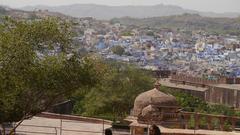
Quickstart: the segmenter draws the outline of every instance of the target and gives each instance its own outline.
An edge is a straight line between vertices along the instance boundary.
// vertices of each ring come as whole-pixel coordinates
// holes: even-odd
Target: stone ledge
[[[37,117],[41,117],[53,119],[57,119],[70,120],[81,121],[88,122],[92,123],[101,124],[104,122],[104,124],[112,124],[112,121],[102,119],[94,118],[84,117],[80,116],[68,115],[64,115],[52,113],[44,112],[38,115],[37,116]]]

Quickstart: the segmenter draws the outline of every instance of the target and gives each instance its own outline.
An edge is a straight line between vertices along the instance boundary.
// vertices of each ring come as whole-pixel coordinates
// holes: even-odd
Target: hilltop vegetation
[[[67,18],[71,18],[71,17],[64,15],[60,13],[44,11],[38,10],[40,11],[26,11],[15,9],[10,8],[6,7],[0,5],[0,17],[8,16],[13,18],[22,19],[37,19],[49,17],[56,17],[64,19]],[[2,19],[1,17],[0,19]]]
[[[231,19],[229,18],[217,18],[203,17],[199,15],[195,14],[185,14],[183,15],[178,15],[161,17],[147,18],[141,19],[125,17],[123,18],[116,18],[111,20],[111,23],[120,23],[124,25],[128,25],[128,26],[132,25],[140,27],[164,28],[167,28],[175,30],[184,30],[189,31],[198,30],[202,30],[213,33],[222,34],[228,34],[239,35],[240,33],[240,17]]]

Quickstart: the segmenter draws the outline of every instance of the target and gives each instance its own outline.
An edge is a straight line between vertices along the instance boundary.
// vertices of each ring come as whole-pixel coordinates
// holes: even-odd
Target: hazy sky
[[[176,5],[180,6],[184,8],[197,10],[199,11],[203,11],[224,12],[239,12],[240,14],[240,0],[0,0],[0,5],[6,5],[12,7],[21,7],[29,5],[46,5],[53,6],[62,5],[66,5],[78,3],[90,3],[94,4],[111,5],[117,6],[118,5],[146,5],[165,4]]]

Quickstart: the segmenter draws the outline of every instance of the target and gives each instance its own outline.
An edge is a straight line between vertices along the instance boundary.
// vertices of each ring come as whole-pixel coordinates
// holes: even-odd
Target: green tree
[[[111,63],[107,65],[104,76],[103,80],[95,87],[90,90],[83,98],[76,103],[75,108],[75,113],[90,116],[106,116],[110,119],[117,117],[126,116],[126,114],[129,114],[133,106],[134,100],[138,94],[150,89],[153,87],[153,78],[149,74],[144,71],[133,66],[120,63]]]
[[[132,31],[128,31],[124,32],[120,35],[125,36],[132,36],[134,35],[130,32]]]
[[[120,55],[120,56],[124,54],[125,50],[124,48],[118,45],[113,47],[111,48],[113,49],[111,49],[114,54]]]
[[[147,34],[145,35],[150,36],[154,36],[154,32],[153,31],[149,31],[145,33]]]
[[[0,23],[0,107],[0,125],[5,122],[11,122],[22,121],[35,115],[43,111],[45,111],[54,104],[65,99],[81,86],[93,86],[97,80],[97,72],[94,67],[92,62],[88,59],[81,59],[74,55],[70,56],[69,54],[73,54],[71,50],[72,37],[71,26],[64,22],[52,18],[39,21],[18,21],[8,18],[7,17],[1,25]]]

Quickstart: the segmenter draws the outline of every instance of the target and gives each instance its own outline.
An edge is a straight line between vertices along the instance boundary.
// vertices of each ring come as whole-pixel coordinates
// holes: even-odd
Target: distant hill
[[[32,11],[39,9],[46,10],[63,13],[63,14],[70,15],[74,17],[93,17],[99,19],[109,19],[123,17],[129,16],[128,17],[140,18],[157,17],[175,15],[180,15],[186,13],[194,14],[198,14],[202,16],[215,17],[231,17],[229,18],[238,17],[240,14],[238,13],[222,13],[222,14],[210,12],[200,12],[193,10],[184,9],[180,7],[176,6],[168,5],[163,5],[163,4],[152,6],[107,6],[103,5],[87,4],[73,4],[75,5],[58,6],[54,7],[44,6],[30,6],[22,8],[23,10]]]
[[[115,18],[111,20],[111,23],[120,23],[126,25],[132,25],[145,27],[162,28],[181,29],[190,30],[205,30],[205,31],[217,33],[222,34],[230,34],[239,35],[240,33],[240,17],[236,18],[219,18],[203,17],[197,14],[184,14],[182,15],[178,15],[159,17],[146,18],[140,19],[127,17],[119,18]]]
[[[0,6],[0,17],[2,15],[6,15],[7,14],[7,10],[6,7],[2,6]]]
[[[38,18],[49,17],[49,16],[53,17],[66,18],[72,18],[72,17],[56,12],[40,11],[26,11],[18,9],[13,9],[5,6],[1,6],[0,4],[0,17],[3,16],[10,16],[14,18],[22,18],[29,19]]]

